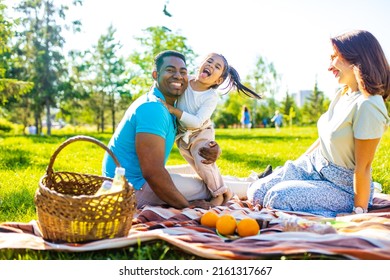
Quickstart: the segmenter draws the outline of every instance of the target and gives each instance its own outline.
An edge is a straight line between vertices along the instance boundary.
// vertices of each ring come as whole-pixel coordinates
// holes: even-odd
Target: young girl
[[[209,164],[204,163],[204,159],[198,154],[198,149],[204,146],[215,140],[215,132],[210,118],[216,108],[219,98],[219,96],[216,90],[229,76],[225,89],[228,93],[234,86],[238,92],[250,97],[259,99],[262,97],[243,85],[237,72],[234,68],[230,66],[224,56],[211,52],[201,64],[196,77],[190,77],[187,89],[183,95],[179,97],[176,108],[165,103],[170,113],[176,116],[179,121],[177,138],[176,142],[181,154],[206,184],[211,193],[212,197],[211,203],[216,206],[223,204],[232,197],[232,193],[229,188],[225,185],[216,163]]]

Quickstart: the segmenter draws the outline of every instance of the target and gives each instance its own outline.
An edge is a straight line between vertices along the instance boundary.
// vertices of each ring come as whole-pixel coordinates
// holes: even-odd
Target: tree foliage
[[[123,47],[115,37],[116,29],[110,25],[106,34],[101,35],[98,41],[89,49],[84,51],[74,50],[65,55],[62,50],[65,43],[62,31],[70,26],[77,31],[80,27],[80,21],[66,22],[66,13],[70,7],[53,0],[21,0],[16,10],[21,14],[17,38],[12,31],[13,24],[5,19],[0,0],[0,19],[3,23],[0,27],[0,86],[2,111],[8,110],[10,120],[30,124],[34,121],[40,134],[42,127],[42,119],[45,115],[49,135],[51,128],[51,121],[54,116],[63,118],[73,124],[95,124],[98,131],[104,132],[106,124],[110,122],[113,131],[124,111],[134,99],[148,91],[153,83],[151,73],[154,66],[154,58],[159,52],[169,49],[183,53],[186,57],[189,70],[195,69],[194,61],[197,56],[187,43],[187,38],[162,26],[154,26],[144,29],[142,35],[135,38],[138,45],[133,47],[128,55],[119,54]],[[239,125],[242,105],[246,105],[251,112],[253,127],[258,127],[270,120],[277,108],[286,116],[294,116],[296,123],[302,118],[305,123],[314,123],[321,113],[327,108],[328,102],[317,88],[317,82],[313,93],[303,110],[299,110],[288,92],[280,104],[276,101],[275,96],[279,89],[280,77],[273,64],[268,62],[264,57],[258,56],[254,68],[242,82],[263,96],[262,100],[244,98],[235,91],[223,96],[222,101],[213,115],[213,120],[217,126],[227,127]],[[71,4],[81,4],[82,0],[76,0]]]
[[[97,124],[100,131],[104,133],[106,120],[105,118],[107,109],[110,111],[111,119],[112,131],[114,131],[116,127],[116,113],[119,109],[120,98],[125,95],[131,96],[127,86],[133,75],[126,68],[125,58],[117,54],[123,46],[115,38],[116,29],[111,25],[110,25],[106,34],[103,34],[99,39],[96,45],[94,45],[88,57],[88,61],[84,61],[87,71],[87,80],[90,85],[90,96],[92,97],[93,103],[91,107],[96,115]]]
[[[251,71],[247,77],[247,81],[254,89],[258,93],[262,95],[264,99],[266,99],[268,104],[271,105],[270,109],[274,112],[275,95],[278,91],[279,88],[280,76],[277,72],[272,62],[268,62],[267,59],[261,56],[258,56],[254,69]],[[264,112],[259,111],[260,107],[260,101],[254,99],[252,109],[252,116],[253,122],[257,123],[268,115],[274,114],[270,112]]]
[[[318,84],[316,80],[315,83],[313,91],[311,95],[307,97],[307,99],[302,108],[302,113],[303,123],[308,124],[315,124],[318,120],[321,115],[326,111],[329,105],[329,99],[326,98],[323,92],[318,89]]]
[[[290,95],[287,90],[284,98],[281,103],[280,113],[284,115],[288,121],[291,127],[292,126],[295,120],[295,124],[297,124],[299,120],[299,109],[295,101],[291,95]]]
[[[67,75],[67,71],[65,58],[62,52],[65,40],[62,35],[63,28],[67,28],[66,21],[66,12],[68,9],[68,5],[56,5],[54,1],[46,0],[22,0],[16,8],[21,15],[21,23],[23,28],[19,33],[19,39],[16,45],[16,50],[22,61],[22,68],[25,70],[19,72],[20,77],[34,83],[34,87],[28,97],[30,101],[26,102],[34,113],[35,124],[38,129],[38,133],[41,132],[42,124],[41,119],[44,114],[46,115],[47,130],[47,134],[51,135],[51,108],[57,107],[58,97],[58,93],[62,83],[66,80]],[[72,1],[75,5],[83,3],[79,0],[77,1]],[[79,26],[81,22],[73,22],[74,26]]]
[[[135,50],[130,54],[129,59],[135,67],[135,70],[137,74],[135,78],[131,80],[130,84],[132,89],[132,92],[136,94],[142,94],[153,84],[153,80],[151,74],[154,67],[154,57],[163,50],[177,50],[185,55],[188,68],[194,67],[194,62],[196,55],[187,43],[187,39],[185,37],[166,28],[161,26],[153,26],[155,27],[150,27],[144,30],[144,35],[140,37],[135,38],[141,46],[140,51]]]
[[[273,63],[268,63],[265,58],[259,56],[254,68],[243,82],[245,84],[259,94],[263,96],[262,100],[247,98],[234,94],[235,92],[230,92],[228,96],[224,98],[222,103],[218,106],[213,119],[216,125],[225,127],[234,125],[240,122],[240,118],[242,105],[246,105],[251,113],[251,116],[253,127],[258,127],[263,125],[263,122],[268,122],[270,118],[273,114],[277,104],[274,97],[279,87],[279,75],[274,67]]]
[[[6,6],[0,1],[0,66],[0,105],[3,106],[8,103],[10,99],[20,100],[21,96],[32,90],[33,84],[31,83],[18,80],[11,77],[9,71],[10,66],[12,68],[11,64],[12,60],[18,59],[16,57],[12,57],[12,53],[11,49],[10,42],[14,35],[14,22],[6,18],[5,14]]]

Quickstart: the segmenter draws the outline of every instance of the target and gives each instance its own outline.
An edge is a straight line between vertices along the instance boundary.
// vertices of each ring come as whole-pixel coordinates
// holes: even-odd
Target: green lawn
[[[0,134],[0,222],[10,221],[27,222],[37,218],[33,199],[40,177],[44,175],[51,156],[60,144],[64,142],[67,138],[84,132],[66,134],[60,131],[54,131],[53,136],[29,136]],[[222,148],[223,152],[218,164],[223,174],[244,177],[252,171],[261,171],[269,164],[276,166],[281,165],[288,159],[295,159],[305,151],[317,137],[316,128],[284,128],[278,133],[273,128],[248,130],[240,129],[217,129],[217,140]],[[28,250],[0,250],[0,259],[192,259],[197,257],[188,255],[164,242],[153,242],[123,249],[83,253],[73,253],[43,252]],[[73,171],[81,173],[100,174],[104,149],[92,143],[79,141],[69,145],[59,153],[54,163],[54,170]],[[373,165],[373,179],[382,184],[385,193],[390,193],[390,174],[384,171],[390,170],[390,132],[387,131],[381,143]],[[179,164],[185,163],[175,147],[167,164]],[[84,133],[88,135],[94,137],[107,144],[112,134],[102,134]]]

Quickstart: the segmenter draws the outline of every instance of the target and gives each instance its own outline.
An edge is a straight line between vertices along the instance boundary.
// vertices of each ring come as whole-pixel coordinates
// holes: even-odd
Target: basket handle
[[[79,141],[84,141],[91,142],[98,145],[99,146],[105,150],[106,150],[113,159],[117,167],[121,167],[121,166],[118,160],[111,150],[104,144],[100,141],[92,137],[82,135],[78,135],[78,136],[71,137],[69,138],[60,145],[52,155],[48,166],[46,170],[46,172],[49,177],[52,175],[54,162],[56,158],[60,151],[68,145],[74,142]]]

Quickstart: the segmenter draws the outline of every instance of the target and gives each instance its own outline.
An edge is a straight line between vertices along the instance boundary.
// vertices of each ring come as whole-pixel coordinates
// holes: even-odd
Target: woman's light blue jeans
[[[354,205],[354,191],[353,184],[354,170],[335,165],[324,158],[319,149],[309,155],[301,157],[294,161],[287,161],[284,166],[276,170],[272,174],[253,183],[249,186],[247,194],[248,198],[252,203],[279,210],[306,212],[327,217],[334,217],[339,213],[351,213]],[[374,186],[371,180],[371,189],[369,203],[371,207],[374,191]]]

